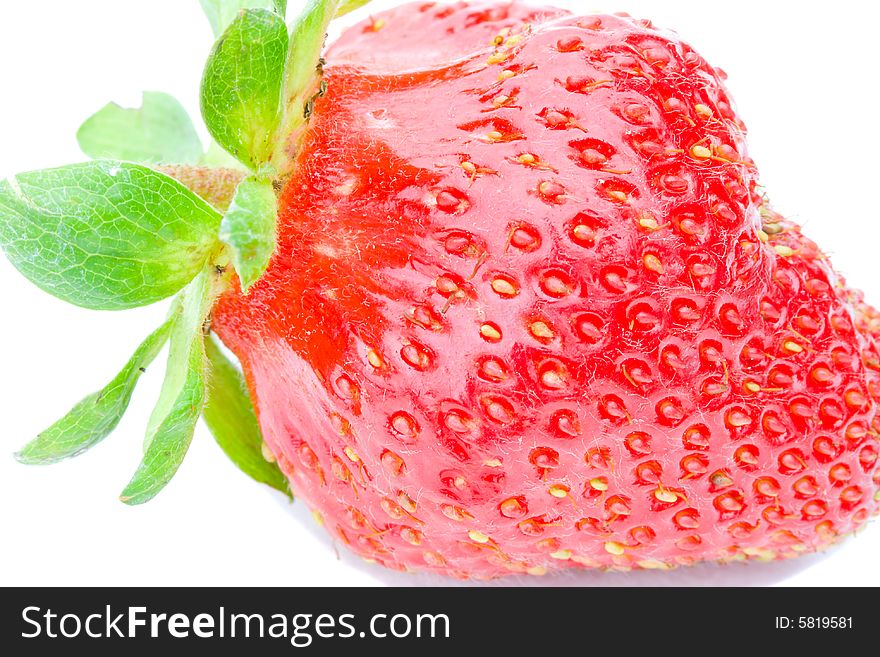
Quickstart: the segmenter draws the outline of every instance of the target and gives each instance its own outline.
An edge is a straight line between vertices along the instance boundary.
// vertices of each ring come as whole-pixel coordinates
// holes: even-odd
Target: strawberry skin
[[[283,191],[277,253],[267,274],[246,296],[231,291],[214,310],[214,328],[243,363],[267,444],[299,495],[333,535],[360,555],[388,566],[479,578],[573,567],[660,568],[706,560],[772,559],[816,550],[857,529],[878,509],[879,316],[835,274],[823,253],[761,198],[740,122],[718,72],[674,34],[622,16],[573,17],[562,11],[511,4],[405,5],[349,29],[327,53],[327,94],[317,100],[296,172]]]

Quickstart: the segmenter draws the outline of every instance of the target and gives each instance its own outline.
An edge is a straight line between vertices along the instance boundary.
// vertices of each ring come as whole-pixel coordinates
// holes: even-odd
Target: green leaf
[[[146,305],[172,295],[194,278],[215,246],[221,217],[211,206],[174,179],[141,165],[109,160],[98,161],[21,174],[12,181],[0,181],[0,244],[13,265],[37,286],[63,300],[86,308],[116,310]]]
[[[339,0],[310,0],[292,25],[290,36],[290,44],[285,71],[283,94],[284,104],[272,158],[275,169],[282,175],[288,173],[291,166],[291,138],[295,142],[302,131],[309,117],[311,104],[321,88],[321,57],[328,26],[336,14],[338,7],[347,3]]]
[[[339,4],[335,17],[340,17],[364,6],[372,0],[342,0]]]
[[[76,134],[80,147],[85,154],[94,159],[108,158],[154,164],[197,164],[202,160],[203,146],[190,118],[183,106],[173,96],[158,92],[144,92],[141,108],[124,108],[111,102],[84,122]]]
[[[236,466],[252,478],[292,497],[286,478],[277,464],[268,462],[263,455],[263,439],[254,408],[243,377],[238,369],[224,354],[214,340],[209,338],[206,342],[207,355],[210,366],[208,377],[208,393],[203,415],[205,422],[219,445]]]
[[[292,27],[285,87],[285,99],[301,95],[303,91],[315,86],[321,54],[326,37],[327,27],[332,20],[340,3],[338,0],[310,0]]]
[[[271,181],[250,177],[240,183],[232,202],[222,220],[219,233],[220,239],[230,247],[233,264],[240,279],[243,291],[247,291],[263,274],[268,266],[275,247],[276,238],[275,229],[277,210],[277,200]]]
[[[15,457],[24,464],[50,464],[81,454],[101,441],[115,429],[125,412],[139,377],[158,354],[167,340],[173,323],[172,316],[139,346],[126,365],[106,387],[84,398],[64,417],[25,446]]]
[[[185,457],[205,401],[205,372],[206,360],[204,343],[203,326],[214,299],[210,268],[205,268],[183,292],[180,311],[171,332],[167,371],[159,399],[148,424],[142,462],[119,498],[127,504],[134,505],[149,501],[171,480]]]
[[[202,8],[210,23],[216,37],[220,36],[232,22],[242,9],[255,8],[269,9],[274,11],[284,18],[286,14],[287,0],[200,0]]]
[[[272,11],[252,9],[241,12],[217,41],[209,57],[202,80],[201,97],[202,114],[211,135],[220,145],[244,164],[255,171],[268,161],[273,145],[272,139],[279,115],[281,91],[288,45],[288,36],[285,21]]]

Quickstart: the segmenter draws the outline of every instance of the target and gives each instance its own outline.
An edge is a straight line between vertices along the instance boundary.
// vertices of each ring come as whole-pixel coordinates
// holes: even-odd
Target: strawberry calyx
[[[237,283],[245,294],[262,277],[274,252],[278,194],[291,174],[316,99],[324,90],[321,54],[330,20],[366,4],[367,0],[311,0],[288,30],[285,0],[222,0],[202,4],[218,38],[205,65],[200,98],[203,118],[213,141],[206,151],[186,111],[171,95],[147,91],[140,108],[127,109],[111,103],[84,122],[76,137],[91,162],[26,173],[0,183],[0,246],[14,266],[38,287],[66,301],[91,309],[114,310],[139,307],[176,295],[165,322],[143,341],[126,364],[105,388],[88,396],[15,455],[24,464],[47,464],[75,456],[98,444],[114,429],[125,412],[136,383],[166,343],[170,349],[161,394],[149,422],[141,465],[119,498],[128,505],[149,501],[170,481],[184,457],[201,416],[221,447],[244,472],[290,496],[287,479],[267,453],[242,374],[210,335],[213,306],[226,289]]]

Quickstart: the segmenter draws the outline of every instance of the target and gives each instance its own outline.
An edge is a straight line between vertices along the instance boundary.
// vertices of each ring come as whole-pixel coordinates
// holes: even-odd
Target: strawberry
[[[147,435],[144,462],[121,497],[128,503],[146,502],[168,482],[184,455],[200,411],[227,454],[249,475],[303,499],[332,535],[363,557],[394,569],[424,569],[465,579],[573,568],[668,568],[697,562],[784,558],[823,548],[859,528],[880,509],[880,314],[845,284],[820,249],[773,209],[763,194],[723,75],[674,34],[624,15],[573,16],[562,10],[495,2],[403,5],[350,27],[319,59],[325,26],[335,14],[364,3],[311,2],[288,42],[282,9],[246,10],[221,34],[202,80],[202,109],[211,135],[240,165],[207,169],[210,157],[180,163],[149,151],[149,169],[107,160],[64,173],[28,174],[0,190],[0,214],[20,229],[0,231],[0,240],[14,264],[46,290],[87,307],[128,308],[183,290],[166,324],[149,337],[111,386],[86,400],[21,452],[22,461],[47,462],[74,455],[103,439],[123,412],[135,381],[166,339],[171,341],[169,373]],[[84,189],[120,183],[158,191],[151,212],[178,220],[161,250],[168,271],[140,273],[116,290],[122,269],[90,289],[98,270],[60,280],[29,264],[38,255],[15,218],[47,208],[42,221],[56,220],[69,174]],[[240,360],[253,410],[234,367],[205,335],[212,329]],[[118,210],[95,203],[93,211],[112,219]],[[160,199],[189,199],[164,209]]]
[[[880,377],[878,316],[834,274],[826,257],[762,199],[740,122],[719,73],[674,34],[624,16],[573,17],[557,10],[495,4],[405,5],[345,31],[327,54],[327,93],[317,101],[297,172],[282,194],[278,249],[266,275],[247,296],[232,292],[220,299],[213,327],[243,362],[266,442],[290,480],[332,534],[362,556],[393,568],[425,568],[460,577],[484,577],[578,566],[659,568],[699,561],[782,557],[815,550],[856,529],[877,511]]]

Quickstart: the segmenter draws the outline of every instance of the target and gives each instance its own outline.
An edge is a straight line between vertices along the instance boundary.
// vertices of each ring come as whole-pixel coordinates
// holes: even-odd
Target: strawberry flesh
[[[242,361],[267,443],[299,496],[317,512],[330,533],[364,557],[397,569],[424,569],[464,578],[543,572],[564,567],[663,568],[700,561],[787,557],[822,547],[853,531],[877,511],[880,378],[880,316],[846,286],[817,247],[769,207],[758,192],[755,166],[746,153],[745,132],[718,72],[674,34],[624,16],[573,17],[560,10],[491,3],[440,5],[406,4],[351,28],[328,50],[327,93],[317,101],[295,174],[282,194],[278,249],[267,274],[246,296],[231,291],[217,305],[213,327]]]

